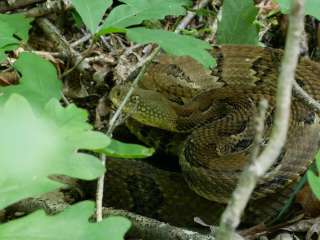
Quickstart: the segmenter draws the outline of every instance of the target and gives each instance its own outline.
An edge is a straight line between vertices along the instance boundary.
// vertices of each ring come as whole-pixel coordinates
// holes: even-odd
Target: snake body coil
[[[202,197],[215,202],[226,203],[235,187],[238,179],[249,158],[255,133],[254,128],[254,116],[257,111],[257,104],[262,99],[268,99],[269,106],[265,123],[264,144],[268,142],[275,105],[276,83],[282,52],[274,49],[249,46],[228,46],[214,47],[212,53],[217,60],[217,67],[211,71],[205,69],[189,57],[169,57],[163,54],[149,68],[139,88],[135,89],[124,109],[130,116],[142,124],[174,132],[187,134],[179,155],[180,163],[184,177],[190,188]],[[319,145],[319,132],[320,126],[317,113],[307,107],[297,96],[293,96],[291,109],[289,131],[287,141],[277,161],[258,183],[252,196],[251,205],[255,210],[257,216],[259,211],[265,220],[273,216],[278,204],[263,206],[265,201],[282,202],[276,193],[290,191],[293,185],[305,172],[311,163]],[[320,100],[320,65],[301,57],[296,72],[296,82],[316,100]],[[128,86],[117,86],[112,89],[109,96],[115,105],[119,105],[128,91]]]

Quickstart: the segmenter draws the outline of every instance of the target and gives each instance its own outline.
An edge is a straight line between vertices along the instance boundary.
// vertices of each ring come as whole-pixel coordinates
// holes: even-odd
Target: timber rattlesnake
[[[141,88],[136,88],[123,110],[136,120],[146,125],[174,132],[188,134],[180,151],[180,163],[184,177],[190,188],[203,198],[222,204],[226,203],[236,184],[242,169],[247,163],[250,152],[255,131],[253,117],[256,111],[256,106],[260,99],[264,98],[269,101],[269,107],[265,125],[264,144],[268,141],[275,103],[276,82],[282,51],[273,49],[249,46],[228,46],[214,47],[212,53],[217,60],[217,67],[211,71],[206,70],[189,57],[169,57],[162,54],[149,68],[141,84]],[[247,209],[254,215],[254,221],[266,220],[274,216],[283,200],[279,195],[286,195],[311,164],[318,147],[320,126],[317,113],[310,109],[297,97],[293,96],[291,110],[290,125],[287,142],[277,161],[258,184],[254,191],[250,205],[254,210]],[[300,86],[314,98],[320,101],[320,65],[305,58],[300,58],[296,73],[296,80]],[[129,86],[115,86],[111,91],[109,97],[117,107],[126,94]]]

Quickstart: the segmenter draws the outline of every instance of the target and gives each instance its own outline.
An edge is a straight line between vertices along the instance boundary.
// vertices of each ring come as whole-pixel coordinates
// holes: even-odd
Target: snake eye
[[[119,97],[120,97],[120,91],[116,91],[116,96]]]
[[[116,98],[119,99],[121,95],[121,91],[118,89],[112,89],[111,97],[112,96]]]
[[[138,102],[139,98],[139,96],[137,95],[132,95],[130,98],[131,102],[135,102],[134,103]]]

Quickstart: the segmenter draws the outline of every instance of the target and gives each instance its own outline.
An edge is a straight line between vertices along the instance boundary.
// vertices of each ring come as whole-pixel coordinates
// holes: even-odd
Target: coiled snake
[[[217,67],[210,71],[205,69],[189,57],[170,57],[162,54],[149,68],[139,88],[135,89],[124,109],[132,118],[143,124],[173,132],[185,133],[187,136],[180,149],[179,160],[184,177],[190,188],[200,196],[209,200],[221,203],[226,203],[237,183],[238,178],[243,168],[248,162],[254,136],[254,118],[259,100],[263,98],[268,99],[269,107],[265,123],[264,144],[268,142],[275,104],[276,83],[282,52],[274,49],[250,46],[236,46],[228,45],[214,48],[211,52],[217,61]],[[293,185],[307,169],[311,163],[318,148],[320,126],[317,113],[307,107],[298,97],[294,95],[291,110],[289,131],[287,141],[277,161],[267,173],[259,182],[253,193],[251,203],[256,214],[260,211],[264,219],[270,218],[275,212],[269,210],[279,206],[271,203],[282,201],[278,195],[292,189]],[[320,65],[305,58],[300,58],[296,73],[296,80],[299,85],[316,100],[320,100]],[[128,91],[128,86],[120,85],[113,88],[109,96],[113,103],[118,106]],[[264,204],[267,199],[268,204]]]

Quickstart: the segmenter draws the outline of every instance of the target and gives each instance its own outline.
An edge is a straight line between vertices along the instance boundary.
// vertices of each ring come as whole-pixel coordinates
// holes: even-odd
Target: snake
[[[269,104],[264,124],[263,140],[259,147],[262,150],[269,140],[275,110],[277,83],[279,68],[283,54],[282,50],[263,47],[239,45],[224,45],[213,47],[210,53],[216,60],[217,64],[213,69],[207,69],[189,56],[174,56],[162,54],[151,63],[139,85],[134,91],[122,111],[141,126],[146,126],[155,131],[184,136],[175,151],[178,155],[184,182],[193,193],[210,202],[215,206],[227,204],[243,170],[249,163],[255,135],[255,118],[260,100],[266,99]],[[289,128],[286,142],[279,156],[274,164],[258,182],[253,192],[248,206],[245,215],[254,221],[267,221],[275,217],[281,205],[313,161],[319,146],[319,132],[320,128],[318,112],[306,105],[303,99],[293,93],[290,111]],[[320,64],[304,57],[300,57],[295,76],[296,82],[312,97],[316,100],[320,100]],[[110,92],[109,97],[115,106],[119,106],[127,94],[130,88],[128,84],[114,86]],[[135,133],[143,139],[143,134],[136,128]],[[170,139],[165,139],[166,143],[170,143]]]

